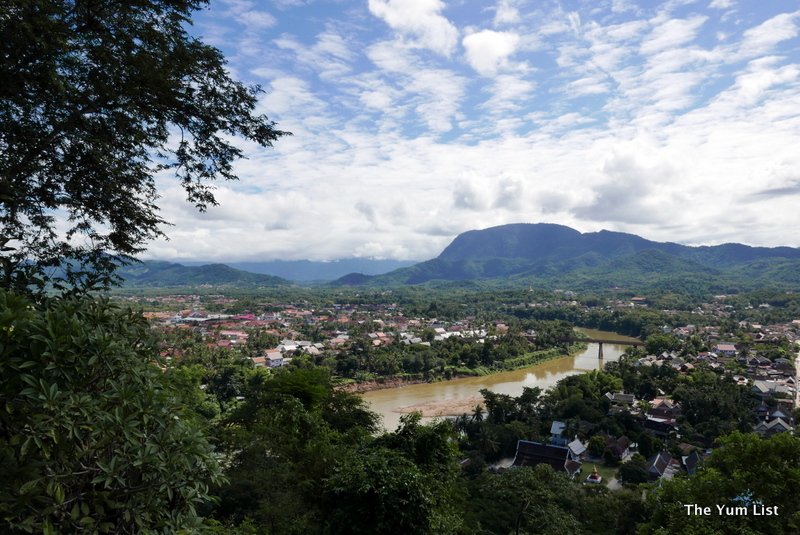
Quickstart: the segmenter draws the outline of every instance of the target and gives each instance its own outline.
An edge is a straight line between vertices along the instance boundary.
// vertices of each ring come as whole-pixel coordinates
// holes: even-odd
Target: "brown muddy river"
[[[551,360],[526,368],[479,377],[472,377],[434,383],[424,383],[368,392],[361,395],[382,418],[386,430],[394,430],[399,423],[400,416],[404,413],[419,409],[427,419],[437,416],[455,415],[470,411],[481,401],[480,390],[485,388],[494,392],[516,396],[520,395],[524,387],[540,387],[545,389],[567,376],[601,368],[607,362],[616,361],[629,345],[603,344],[603,360],[598,359],[598,343],[588,345],[587,350],[575,356]],[[578,329],[589,337],[620,340],[636,340],[616,333],[589,329]]]

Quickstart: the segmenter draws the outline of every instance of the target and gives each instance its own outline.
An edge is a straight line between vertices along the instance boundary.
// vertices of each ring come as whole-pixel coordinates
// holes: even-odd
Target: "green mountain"
[[[577,289],[595,289],[607,287],[715,290],[746,289],[767,286],[791,289],[800,288],[800,249],[785,247],[768,248],[734,244],[695,247],[672,243],[654,242],[632,234],[606,231],[582,233],[565,226],[549,224],[513,224],[466,232],[458,236],[436,258],[382,275],[360,278],[351,275],[339,280],[344,284],[363,284],[373,286],[431,283],[440,284],[446,281],[469,281],[508,285],[532,285],[546,287],[571,287]]]
[[[227,266],[253,273],[267,274],[298,282],[325,281],[331,281],[353,272],[368,275],[378,275],[415,264],[415,261],[407,260],[380,260],[361,258],[345,258],[326,262],[305,260],[285,261],[287,260],[227,262]],[[188,266],[197,266],[205,264],[205,261],[179,261]]]
[[[205,285],[218,286],[251,287],[274,287],[292,284],[288,281],[275,276],[252,273],[235,269],[224,264],[213,264],[198,266],[185,266],[181,264],[159,261],[145,261],[138,264],[134,264],[120,269],[119,273],[123,279],[125,287],[164,287],[201,286]]]

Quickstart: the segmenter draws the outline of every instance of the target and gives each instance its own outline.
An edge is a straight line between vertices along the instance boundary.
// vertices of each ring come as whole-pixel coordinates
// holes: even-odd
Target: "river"
[[[388,431],[396,428],[403,413],[418,409],[426,416],[425,421],[437,416],[454,415],[469,411],[481,402],[480,390],[485,388],[493,392],[515,396],[521,395],[523,387],[540,387],[544,390],[566,376],[602,368],[606,362],[616,361],[629,345],[603,344],[603,360],[598,359],[598,344],[591,343],[585,351],[575,356],[550,360],[530,367],[478,377],[471,377],[431,383],[424,383],[373,391],[360,394],[381,417],[384,426]],[[589,329],[577,329],[589,337],[620,340],[636,340],[616,333]]]

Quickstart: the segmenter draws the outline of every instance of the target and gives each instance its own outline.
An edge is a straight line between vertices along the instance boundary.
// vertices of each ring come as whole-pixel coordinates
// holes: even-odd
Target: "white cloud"
[[[568,83],[565,88],[565,93],[571,98],[583,96],[607,93],[610,89],[605,76],[601,75],[591,75]]]
[[[271,28],[277,24],[277,19],[269,13],[264,11],[250,10],[242,12],[237,19],[247,26],[258,29]]]
[[[477,184],[478,179],[474,178],[458,180],[453,189],[453,206],[458,209],[477,211],[482,211],[488,209],[489,203],[482,187]]]
[[[479,74],[486,76],[494,76],[498,70],[508,65],[508,59],[515,51],[519,43],[519,35],[512,32],[501,32],[490,30],[483,30],[465,36],[462,43],[465,48],[468,62]]]
[[[491,97],[484,103],[484,107],[495,113],[503,113],[518,109],[531,97],[536,87],[535,83],[521,76],[504,74],[496,77],[490,89]]]
[[[637,7],[631,2],[627,0],[612,0],[611,11],[614,13],[623,13],[627,11],[636,11]]]
[[[567,19],[572,32],[576,34],[576,35],[580,34],[581,26],[581,20],[579,12],[569,12],[567,15]]]
[[[382,41],[372,44],[367,50],[367,56],[378,67],[389,72],[406,73],[413,70],[413,59],[409,53],[406,46],[401,42],[395,40],[393,41]]]
[[[297,62],[317,72],[320,78],[334,80],[349,74],[351,70],[351,63],[355,57],[354,52],[350,50],[350,46],[344,37],[334,30],[329,28],[317,35],[315,43],[310,46],[305,45],[297,40],[294,36],[284,34],[273,41],[279,49],[292,51]]]
[[[251,143],[238,143],[249,158],[234,166],[242,182],[219,184],[221,206],[198,216],[172,181],[158,179],[164,217],[177,225],[166,229],[173,241],[155,243],[149,255],[232,261],[245,258],[333,259],[357,255],[423,259],[436,256],[458,232],[512,222],[552,221],[588,231],[604,228],[638,233],[652,239],[695,243],[719,241],[800,245],[785,229],[800,225],[797,141],[800,137],[800,64],[794,51],[799,13],[778,14],[780,5],[758,16],[740,9],[729,21],[703,1],[681,8],[679,3],[587,2],[570,4],[571,15],[552,3],[495,0],[479,11],[462,2],[380,1],[371,3],[343,2],[273,11],[278,24],[253,31],[248,45],[255,55],[239,53],[240,33],[248,33],[225,4],[198,25],[205,32],[209,22],[229,25],[213,34],[231,60],[231,70],[256,76],[266,87],[257,107],[295,135],[264,151]],[[473,26],[461,36],[452,21]],[[259,7],[241,3],[243,11]]]
[[[369,0],[368,5],[371,13],[405,36],[415,38],[418,46],[429,49],[444,56],[450,56],[454,51],[458,41],[458,29],[445,17],[440,14],[445,6],[441,0]]]
[[[313,94],[307,81],[297,77],[287,76],[273,80],[267,93],[261,100],[260,109],[276,116],[284,116],[300,112],[305,113],[312,111],[319,111],[325,107],[325,103]]]
[[[727,9],[733,6],[735,0],[714,0],[709,4],[709,8],[716,9]]]
[[[728,102],[738,108],[745,108],[755,104],[764,97],[768,90],[776,86],[797,81],[800,76],[800,65],[791,65],[777,66],[780,58],[772,57],[765,57],[750,62],[746,71],[737,76],[734,84],[725,92],[720,95],[720,101]]]
[[[464,91],[464,80],[459,76],[449,71],[432,69],[424,69],[414,73],[411,81],[406,90],[418,94],[414,99],[416,112],[426,123],[430,129],[437,133],[449,131],[452,127],[452,119],[456,116]]]
[[[494,21],[494,25],[498,26],[506,24],[513,24],[520,21],[520,16],[517,7],[513,4],[511,0],[499,0],[496,7]]]
[[[779,43],[786,40],[794,38],[798,35],[798,29],[796,21],[800,15],[800,10],[792,13],[784,13],[771,18],[759,25],[748,29],[744,33],[744,38],[741,42],[738,57],[754,57],[761,54],[769,53]]]
[[[641,53],[647,55],[688,43],[695,39],[701,27],[707,19],[707,17],[698,15],[687,19],[670,19],[656,26],[648,36],[643,41],[640,48]]]
[[[499,181],[497,185],[497,194],[493,206],[496,208],[502,208],[514,211],[518,211],[523,208],[525,204],[524,193],[524,185],[521,180],[514,178],[506,177]]]

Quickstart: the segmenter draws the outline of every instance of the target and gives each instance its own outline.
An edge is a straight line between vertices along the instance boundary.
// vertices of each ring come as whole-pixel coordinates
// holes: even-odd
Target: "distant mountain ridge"
[[[636,235],[609,231],[582,233],[565,225],[542,224],[513,224],[465,232],[456,237],[436,258],[383,275],[359,278],[351,276],[340,283],[378,285],[417,284],[435,281],[496,281],[502,279],[509,284],[532,284],[544,286],[572,286],[580,289],[601,286],[645,286],[655,284],[670,287],[705,285],[731,286],[772,284],[779,287],[800,288],[800,249],[788,247],[754,247],[733,243],[714,246],[688,246],[675,243],[651,241]]]
[[[407,260],[395,260],[387,259],[383,260],[362,258],[345,258],[326,262],[306,260],[284,260],[227,262],[226,265],[244,271],[271,275],[298,282],[319,281],[331,281],[353,272],[357,272],[366,275],[374,275],[383,274],[404,267],[414,265],[417,261]],[[198,261],[181,261],[182,264],[189,266],[206,264]]]
[[[236,269],[224,264],[212,264],[197,266],[187,266],[176,263],[160,261],[146,261],[124,267],[119,270],[119,274],[124,280],[123,287],[173,287],[210,285],[215,286],[258,287],[266,287],[289,286],[291,282],[281,278],[269,275],[252,273]]]

